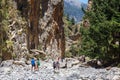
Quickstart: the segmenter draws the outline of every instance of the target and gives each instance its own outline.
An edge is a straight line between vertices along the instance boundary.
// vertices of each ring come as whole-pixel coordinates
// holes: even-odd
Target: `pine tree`
[[[75,19],[73,17],[71,20],[72,25],[76,24],[75,23]]]
[[[66,15],[68,22],[70,19],[70,18],[69,14]]]
[[[119,60],[120,58],[120,1],[112,0],[93,0],[92,9],[90,11],[86,12],[85,18],[89,20],[90,22],[90,27],[86,29],[82,27],[81,29],[82,37],[82,46],[81,53],[85,54],[93,58],[97,58],[101,59],[110,60],[116,59]]]

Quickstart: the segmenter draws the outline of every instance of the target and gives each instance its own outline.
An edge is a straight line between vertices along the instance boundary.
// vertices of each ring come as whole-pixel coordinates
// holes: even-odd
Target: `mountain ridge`
[[[83,3],[78,0],[64,0],[64,13],[65,15],[69,15],[70,18],[74,18],[76,23],[80,22],[81,21],[83,16],[84,16],[84,11],[83,13],[82,8],[85,9],[86,9],[87,5],[88,4]]]

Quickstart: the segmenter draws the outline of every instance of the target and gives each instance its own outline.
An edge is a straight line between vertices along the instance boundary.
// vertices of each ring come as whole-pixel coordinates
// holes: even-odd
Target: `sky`
[[[88,2],[88,0],[79,0],[82,2],[87,4]]]

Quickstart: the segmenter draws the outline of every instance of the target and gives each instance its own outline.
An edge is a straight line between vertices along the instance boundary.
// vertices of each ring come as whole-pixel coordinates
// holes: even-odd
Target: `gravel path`
[[[57,70],[55,72],[52,67],[52,63],[51,61],[47,62],[41,61],[41,65],[39,69],[39,71],[31,71],[31,65],[24,65],[26,66],[18,65],[14,65],[13,66],[12,61],[7,61],[7,62],[1,65],[0,70],[0,80],[120,80],[120,68],[118,68],[114,67],[109,70],[103,69],[97,69],[90,67],[79,67],[79,65],[76,65],[71,68]]]

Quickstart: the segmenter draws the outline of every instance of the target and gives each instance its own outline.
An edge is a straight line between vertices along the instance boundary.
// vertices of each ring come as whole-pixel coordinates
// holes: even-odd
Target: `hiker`
[[[62,56],[61,61],[62,63],[64,59],[64,58]]]
[[[65,61],[65,67],[67,70],[67,58]]]
[[[40,66],[40,61],[41,60],[37,59],[37,63],[38,71]]]
[[[37,60],[35,60],[35,70],[38,70],[38,67]]]
[[[85,62],[85,55],[83,55],[82,58],[82,62]]]
[[[56,69],[59,69],[60,68],[59,57],[58,60],[56,62]]]
[[[83,56],[80,56],[79,61],[83,62],[81,63],[85,62],[85,55],[81,55]]]
[[[33,57],[31,60],[31,64],[32,68],[31,69],[32,71],[35,70],[35,61]]]
[[[56,63],[57,62],[53,61],[53,68],[55,71],[56,67]]]

